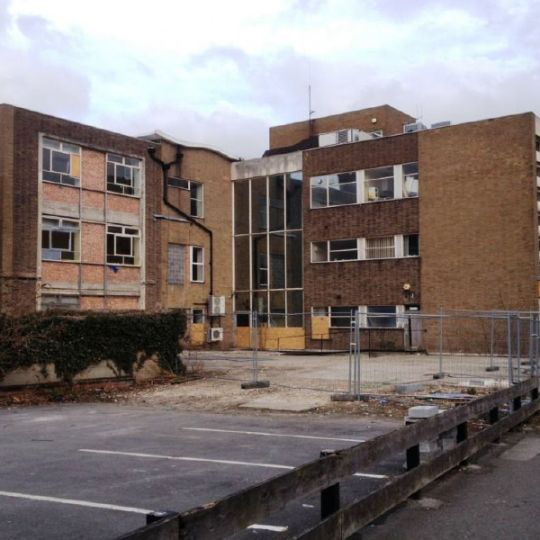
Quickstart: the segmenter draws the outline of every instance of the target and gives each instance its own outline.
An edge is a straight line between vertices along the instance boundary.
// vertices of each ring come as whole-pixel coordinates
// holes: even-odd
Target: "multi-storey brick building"
[[[426,129],[411,117],[388,106],[270,128],[270,148],[261,159],[232,165],[237,204],[245,205],[250,190],[251,230],[235,220],[236,305],[261,312],[269,319],[263,325],[286,328],[272,330],[270,346],[317,348],[323,340],[336,349],[348,347],[351,313],[359,312],[362,326],[369,328],[369,347],[430,347],[435,336],[427,323],[422,333],[405,328],[409,311],[437,312],[439,308],[467,310],[538,310],[538,223],[537,190],[540,162],[540,121],[531,113],[452,126],[447,123]],[[282,206],[281,197],[274,194],[281,177],[294,169],[302,180],[302,225],[295,233],[303,238],[303,279],[297,290],[302,292],[303,306],[279,303],[280,294],[272,284],[274,274],[281,275],[280,251],[267,241],[263,258],[255,244],[261,231],[252,219],[261,213],[260,183],[266,178],[267,216]],[[237,278],[250,260],[252,281]],[[272,222],[262,220],[264,232],[272,238]],[[296,311],[305,313],[304,318],[293,316]],[[266,279],[257,281],[261,271]],[[244,240],[248,231],[252,241]]]
[[[434,336],[428,324],[419,333],[406,326],[408,312],[435,313],[441,308],[467,310],[538,310],[538,199],[540,168],[540,121],[531,113],[457,125],[441,124],[428,129],[389,105],[270,128],[270,147],[263,157],[241,162],[215,149],[187,144],[159,132],[138,139],[5,105],[0,105],[0,311],[15,313],[58,307],[85,309],[167,309],[181,306],[192,310],[191,343],[248,346],[253,336],[253,311],[258,312],[259,345],[270,348],[348,347],[351,313],[359,312],[372,347],[430,347]]]
[[[16,314],[53,308],[92,310],[116,310],[188,308],[192,311],[194,342],[203,343],[210,327],[223,327],[221,316],[210,317],[207,308],[210,295],[231,299],[230,260],[230,157],[214,149],[189,145],[157,134],[142,139],[122,135],[6,105],[0,105],[0,311]],[[167,168],[162,166],[161,159],[175,162]],[[226,347],[232,341],[230,336],[219,344]],[[221,272],[212,271],[218,265]]]

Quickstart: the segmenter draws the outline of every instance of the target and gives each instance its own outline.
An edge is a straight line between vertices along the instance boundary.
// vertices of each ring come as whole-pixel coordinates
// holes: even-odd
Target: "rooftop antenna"
[[[315,112],[312,108],[312,106],[311,85],[309,83],[308,88],[308,119],[309,133],[309,137],[313,137],[313,121],[312,116]]]

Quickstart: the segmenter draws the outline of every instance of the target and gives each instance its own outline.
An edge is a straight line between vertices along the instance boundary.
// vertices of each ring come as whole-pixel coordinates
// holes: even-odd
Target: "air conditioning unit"
[[[211,316],[217,316],[224,315],[226,310],[225,303],[225,296],[209,296],[209,311]]]
[[[371,201],[378,200],[379,198],[379,189],[376,187],[368,187],[368,200]]]
[[[340,130],[336,132],[336,144],[342,144],[347,143],[351,141],[351,130],[347,129],[343,130]]]
[[[403,133],[409,133],[416,132],[424,130],[428,129],[427,128],[422,122],[416,122],[412,123],[406,124],[403,127]]]
[[[208,341],[211,342],[216,342],[223,341],[223,328],[215,327],[209,329]]]

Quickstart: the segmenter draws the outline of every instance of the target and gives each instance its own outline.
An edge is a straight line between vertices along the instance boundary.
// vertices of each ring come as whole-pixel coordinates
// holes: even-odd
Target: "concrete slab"
[[[254,399],[239,406],[245,408],[262,409],[278,411],[301,412],[308,411],[326,404],[330,401],[330,396],[321,396],[305,398],[300,397],[297,399],[284,401],[281,395],[270,395]]]

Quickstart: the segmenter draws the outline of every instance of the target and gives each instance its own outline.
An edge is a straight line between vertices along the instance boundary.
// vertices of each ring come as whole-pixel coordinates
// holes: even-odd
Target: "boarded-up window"
[[[168,246],[168,284],[183,285],[184,283],[184,246],[170,243]]]

